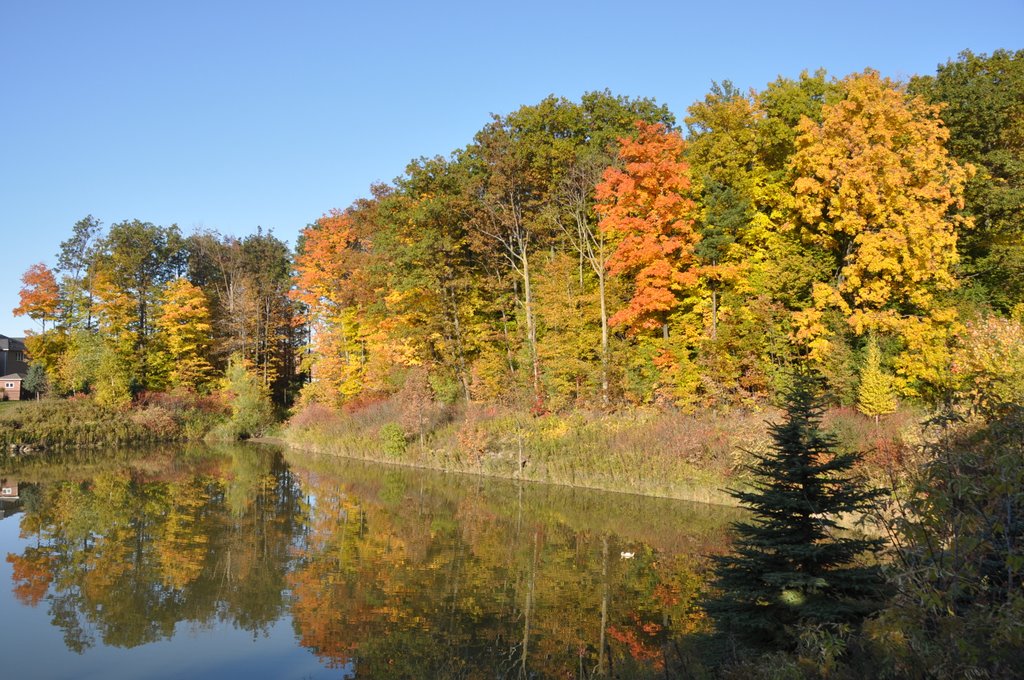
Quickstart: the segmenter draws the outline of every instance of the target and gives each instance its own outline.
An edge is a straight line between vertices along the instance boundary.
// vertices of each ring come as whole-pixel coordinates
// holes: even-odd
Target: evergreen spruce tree
[[[865,553],[876,553],[884,541],[837,532],[837,517],[847,513],[863,513],[873,507],[881,491],[868,489],[850,473],[858,455],[836,453],[835,439],[821,431],[822,409],[815,380],[800,375],[786,397],[786,412],[782,422],[771,427],[773,443],[769,452],[758,456],[750,467],[754,479],[750,490],[729,492],[754,514],[751,519],[734,523],[733,554],[715,559],[715,584],[721,595],[707,605],[720,630],[756,647],[791,648],[795,643],[797,624],[856,624],[881,605],[883,582],[879,566],[855,562]]]

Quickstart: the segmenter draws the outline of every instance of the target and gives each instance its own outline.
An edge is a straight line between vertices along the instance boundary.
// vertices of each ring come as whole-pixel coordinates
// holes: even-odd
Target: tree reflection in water
[[[702,629],[706,621],[696,602],[704,583],[705,555],[723,549],[730,511],[643,498],[515,484],[289,455],[290,468],[275,450],[250,446],[221,448],[113,466],[70,479],[32,483],[20,529],[31,545],[7,558],[14,570],[14,594],[26,606],[45,606],[70,649],[80,652],[98,643],[126,648],[173,637],[179,621],[201,629],[226,623],[259,636],[280,618],[290,616],[299,643],[330,667],[353,669],[357,677],[557,677],[640,676],[659,673],[670,638]]]
[[[294,476],[271,450],[231,448],[211,451],[195,462],[176,460],[164,465],[120,466],[71,480],[40,483],[34,488],[40,499],[21,518],[21,532],[35,543],[20,555],[8,555],[14,571],[14,592],[21,602],[35,606],[45,599],[53,624],[63,631],[68,648],[80,652],[99,641],[109,646],[132,647],[173,636],[177,622],[189,622],[201,626],[227,620],[257,636],[286,612],[284,580],[292,538],[302,525],[298,507],[301,492]]]

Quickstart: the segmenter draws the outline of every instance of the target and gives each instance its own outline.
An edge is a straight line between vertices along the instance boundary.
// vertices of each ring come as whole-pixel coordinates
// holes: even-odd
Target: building
[[[17,373],[23,375],[27,374],[28,366],[26,349],[23,338],[11,338],[0,334],[0,376],[5,376]]]
[[[21,400],[22,392],[22,384],[25,378],[24,374],[15,373],[0,377],[0,400],[5,400],[16,401]]]
[[[0,499],[11,500],[15,500],[19,499],[19,485],[18,480],[11,478],[0,478]]]
[[[19,483],[17,479],[9,478],[0,478],[0,519],[15,515],[21,510],[22,504],[19,493]]]
[[[22,395],[22,385],[28,370],[28,365],[25,345],[22,338],[11,338],[0,334],[0,399],[13,400],[20,400]]]

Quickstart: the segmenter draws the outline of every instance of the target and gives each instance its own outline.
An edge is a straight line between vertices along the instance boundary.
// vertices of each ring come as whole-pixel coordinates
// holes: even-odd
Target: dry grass
[[[293,416],[285,430],[285,439],[294,445],[344,456],[471,473],[721,503],[734,503],[723,489],[744,486],[745,465],[753,452],[765,451],[769,445],[768,423],[780,417],[779,410],[734,409],[730,411],[687,414],[662,409],[629,409],[611,413],[587,412],[533,416],[529,412],[496,405],[469,404],[432,418],[422,446],[416,436],[406,429],[406,444],[399,454],[390,438],[403,418],[403,406],[396,400],[376,400],[338,412],[313,403]],[[906,409],[876,422],[851,409],[835,409],[826,414],[825,427],[836,433],[841,449],[864,452],[863,468],[874,481],[883,482],[911,449],[923,415]]]
[[[714,502],[732,502],[721,489],[731,483],[735,471],[745,457],[744,451],[765,446],[765,412],[737,411],[727,414],[710,414],[702,417],[652,409],[627,410],[615,413],[585,413],[537,416],[504,407],[472,404],[433,420],[423,446],[408,432],[408,444],[398,463],[496,476]],[[393,402],[377,402],[363,408],[339,413],[314,404],[294,415],[285,431],[286,440],[297,445],[356,458],[396,461],[382,449],[381,431],[390,423],[399,422],[401,407]]]

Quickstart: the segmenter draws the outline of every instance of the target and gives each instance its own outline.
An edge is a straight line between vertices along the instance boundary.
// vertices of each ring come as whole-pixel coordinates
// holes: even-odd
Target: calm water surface
[[[269,447],[236,446],[127,452],[1,464],[2,485],[19,499],[0,501],[0,651],[4,677],[45,678],[526,678],[638,677],[659,672],[665,640],[700,629],[706,622],[694,599],[702,587],[707,554],[724,549],[724,530],[736,511],[672,501],[435,473],[279,452]]]

